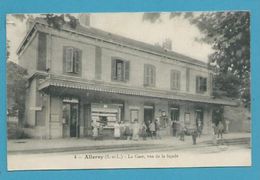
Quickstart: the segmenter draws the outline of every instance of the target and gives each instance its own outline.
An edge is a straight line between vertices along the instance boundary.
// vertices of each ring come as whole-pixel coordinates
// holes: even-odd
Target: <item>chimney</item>
[[[172,39],[171,41],[168,37],[167,40],[166,38],[162,44],[162,48],[168,51],[171,51],[172,49]]]
[[[91,25],[90,22],[91,24],[90,19],[90,14],[80,14],[79,17],[79,21],[82,26],[88,27]]]

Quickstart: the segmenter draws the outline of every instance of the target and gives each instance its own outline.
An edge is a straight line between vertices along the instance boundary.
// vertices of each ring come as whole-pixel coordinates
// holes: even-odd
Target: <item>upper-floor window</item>
[[[78,49],[73,47],[64,47],[63,55],[64,63],[64,71],[67,73],[79,74],[81,70],[81,50]]]
[[[176,70],[171,70],[171,79],[170,77],[171,83],[171,89],[176,90],[180,90],[180,84],[181,72]]]
[[[111,74],[112,76],[112,80],[119,81],[128,81],[129,79],[129,61],[124,60],[120,59],[112,59],[112,70]]]
[[[199,93],[203,93],[207,91],[207,78],[199,76],[197,76],[196,79],[196,92]]]
[[[156,78],[156,69],[154,65],[146,64],[144,64],[144,85],[147,86],[155,86]]]

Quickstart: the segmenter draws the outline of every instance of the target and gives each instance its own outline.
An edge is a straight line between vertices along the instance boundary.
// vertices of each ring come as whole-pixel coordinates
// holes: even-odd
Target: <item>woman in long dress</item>
[[[114,125],[114,137],[117,139],[121,138],[120,137],[120,126],[118,122],[117,121]]]
[[[138,140],[139,138],[139,127],[138,120],[136,119],[134,120],[133,129],[133,135],[132,139],[134,140]]]
[[[92,136],[93,134],[93,138],[95,141],[98,137],[98,132],[99,124],[98,121],[97,123],[95,119],[92,124],[93,132]]]

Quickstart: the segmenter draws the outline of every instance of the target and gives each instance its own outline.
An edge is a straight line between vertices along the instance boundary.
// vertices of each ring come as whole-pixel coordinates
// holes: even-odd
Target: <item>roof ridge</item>
[[[171,51],[165,49],[161,47],[156,46],[152,44],[127,37],[114,33],[106,31],[103,30],[98,28],[89,26],[90,27],[86,27],[82,25],[78,22],[76,27],[75,29],[70,27],[68,23],[65,23],[61,28],[61,30],[72,31],[76,33],[82,33],[82,34],[95,36],[98,38],[103,38],[106,40],[110,41],[114,41],[118,43],[122,43],[124,45],[129,46],[136,49],[136,48],[140,48],[142,50],[150,52],[158,53],[161,55],[169,56],[166,58],[170,58],[181,62],[189,63],[202,66],[207,67],[207,63],[203,61],[197,59],[177,52],[171,50]],[[38,23],[41,24],[49,26],[47,22],[44,18],[36,17],[34,21],[34,25]]]

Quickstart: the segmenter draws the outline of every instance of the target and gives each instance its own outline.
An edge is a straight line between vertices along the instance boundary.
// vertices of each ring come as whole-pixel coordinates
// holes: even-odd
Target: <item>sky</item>
[[[184,19],[181,17],[176,17],[169,20],[169,13],[162,13],[160,18],[161,19],[153,23],[149,21],[143,21],[143,13],[94,13],[90,15],[91,19],[90,25],[96,28],[133,39],[151,44],[157,43],[162,44],[163,41],[168,38],[172,40],[172,50],[179,53],[189,56],[202,61],[207,62],[208,60],[208,55],[213,52],[210,45],[194,40],[203,36],[195,25],[191,25],[188,20]],[[17,62],[17,58],[16,51],[19,45],[26,34],[26,22],[25,20],[22,22],[16,19],[9,15],[7,18],[7,39],[10,40],[10,60]],[[75,16],[79,16],[76,13]]]

